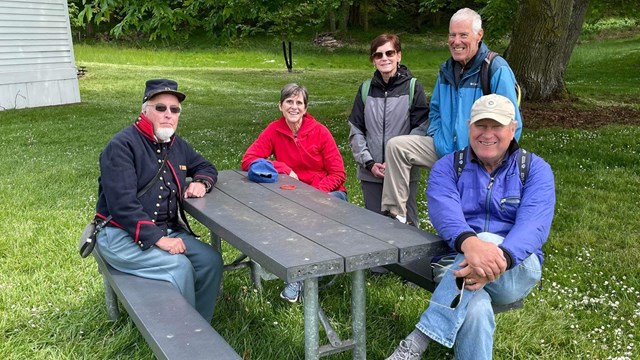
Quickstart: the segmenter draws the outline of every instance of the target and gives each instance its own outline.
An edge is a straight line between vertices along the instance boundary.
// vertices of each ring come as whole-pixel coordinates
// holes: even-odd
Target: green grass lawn
[[[76,62],[87,67],[87,75],[80,80],[82,104],[0,112],[0,220],[0,359],[153,359],[152,353],[130,319],[124,314],[115,323],[107,320],[101,281],[94,261],[77,256],[77,237],[93,213],[97,193],[98,155],[110,137],[130,124],[138,114],[145,80],[156,76],[176,79],[187,96],[178,132],[220,169],[238,169],[242,153],[268,123],[280,115],[277,108],[280,88],[288,82],[301,82],[310,90],[309,112],[331,129],[346,162],[350,202],[363,205],[348,144],[348,117],[359,83],[374,71],[367,57],[367,44],[352,44],[331,52],[300,42],[294,42],[294,72],[287,73],[278,41],[263,40],[244,45],[243,49],[175,50],[130,49],[105,45],[75,45]],[[520,144],[544,157],[554,169],[557,189],[556,215],[549,240],[544,249],[547,254],[541,286],[526,299],[524,309],[498,315],[494,355],[496,359],[637,359],[640,315],[640,217],[636,214],[640,206],[640,128],[636,126],[609,126],[593,130],[544,129],[524,131]],[[303,306],[283,303],[278,297],[282,281],[265,282],[263,294],[252,290],[246,271],[225,274],[223,292],[212,324],[245,359],[297,359],[303,357]],[[640,35],[619,39],[583,42],[577,47],[566,75],[569,89],[585,107],[619,105],[640,108]],[[412,328],[431,297],[428,292],[402,283],[396,276],[367,277],[367,346],[369,359],[383,359]],[[430,91],[434,84],[438,64],[448,56],[444,43],[412,36],[403,45],[403,60]],[[349,277],[340,276],[335,285],[321,292],[321,303],[342,338],[349,337]],[[427,356],[432,359],[452,358],[452,350],[432,344]],[[226,246],[224,257],[231,260],[238,253]],[[350,359],[350,353],[329,357],[333,359]],[[197,231],[205,236],[208,230],[197,224]],[[424,193],[419,204],[425,209]]]

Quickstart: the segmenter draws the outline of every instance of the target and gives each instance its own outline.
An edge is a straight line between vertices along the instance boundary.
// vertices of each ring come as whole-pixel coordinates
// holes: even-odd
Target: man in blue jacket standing
[[[386,175],[383,187],[381,210],[391,216],[405,223],[411,169],[415,166],[430,168],[437,159],[454,151],[462,149],[468,145],[467,122],[472,105],[483,93],[480,77],[481,69],[490,50],[482,41],[483,33],[481,16],[473,10],[465,8],[456,12],[450,19],[448,41],[451,57],[441,65],[430,102],[429,119],[423,135],[409,135],[394,137],[386,143]],[[489,71],[489,87],[492,93],[503,95],[517,105],[516,79],[507,62],[501,57],[497,56],[491,63]],[[517,123],[515,138],[519,140],[522,124],[520,113],[517,107],[515,117]]]
[[[211,246],[196,239],[183,212],[183,198],[202,197],[211,190],[217,180],[217,169],[191,147],[188,143],[175,133],[181,112],[181,104],[186,95],[179,91],[176,81],[165,79],[147,80],[140,113],[132,125],[122,130],[111,139],[100,155],[99,197],[96,216],[104,220],[110,219],[109,223],[97,236],[97,249],[105,260],[117,270],[146,278],[168,281],[179,290],[185,298],[207,321],[211,321],[222,277],[223,265],[220,253]],[[190,177],[194,180],[187,185],[186,177]]]
[[[495,326],[492,304],[508,304],[524,298],[540,279],[543,260],[542,246],[547,240],[554,212],[555,192],[553,173],[549,165],[541,158],[532,154],[523,169],[521,157],[527,153],[517,145],[515,135],[517,126],[514,103],[504,96],[493,94],[479,98],[473,105],[468,123],[469,145],[461,152],[451,153],[438,160],[432,168],[426,193],[431,221],[440,235],[457,254],[454,263],[448,268],[414,330],[403,340],[388,360],[419,360],[431,340],[448,347],[455,347],[456,359],[491,359]],[[527,176],[520,176],[524,170]]]

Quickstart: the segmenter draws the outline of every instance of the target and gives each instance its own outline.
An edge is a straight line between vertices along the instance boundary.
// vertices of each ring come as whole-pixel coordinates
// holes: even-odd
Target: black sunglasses
[[[450,305],[450,307],[455,309],[460,303],[463,295],[464,289],[465,278],[461,277],[455,277],[456,285],[460,291],[453,300]]]
[[[154,104],[154,106],[155,110],[161,113],[164,113],[167,109],[167,105],[160,103],[156,103],[158,104]],[[171,113],[176,114],[180,113],[181,109],[180,107],[176,106],[170,106],[169,108]]]
[[[397,51],[395,50],[388,50],[384,52],[376,52],[372,54],[372,56],[375,60],[379,60],[383,58],[383,55],[386,55],[387,59],[388,58],[394,57],[397,53]]]

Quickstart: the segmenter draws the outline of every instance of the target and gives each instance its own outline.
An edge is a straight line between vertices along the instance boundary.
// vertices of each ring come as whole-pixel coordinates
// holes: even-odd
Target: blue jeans
[[[211,246],[196,239],[186,232],[169,230],[167,236],[174,237],[180,237],[183,241],[187,250],[185,254],[177,254],[173,255],[155,246],[143,251],[133,240],[126,231],[115,227],[106,227],[97,236],[97,249],[102,257],[113,267],[122,272],[146,278],[167,281],[177,288],[183,296],[207,321],[211,322],[223,272],[223,261],[220,253]]]
[[[348,201],[347,194],[346,192],[338,190],[330,192],[328,194],[336,198],[340,199],[344,201]]]
[[[452,271],[447,271],[432,295],[429,306],[422,315],[416,327],[422,332],[439,343],[450,348],[455,346],[456,359],[492,359],[493,337],[495,329],[495,319],[491,303],[508,304],[524,298],[541,278],[541,265],[536,255],[532,254],[520,264],[504,273],[495,281],[487,284],[481,289],[474,291],[469,291],[465,289],[460,302],[455,309],[450,308],[451,301],[461,292],[456,285]],[[477,236],[485,241],[499,244],[503,242],[503,237],[490,233],[481,233]],[[450,269],[458,269],[458,265],[464,258],[464,254],[458,254]]]

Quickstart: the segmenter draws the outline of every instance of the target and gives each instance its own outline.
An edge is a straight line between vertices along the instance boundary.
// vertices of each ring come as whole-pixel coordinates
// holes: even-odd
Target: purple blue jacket
[[[454,153],[450,153],[437,161],[431,169],[426,192],[430,219],[437,232],[456,252],[461,253],[461,245],[469,237],[481,232],[489,232],[505,237],[500,247],[505,255],[509,269],[519,264],[531,254],[536,254],[542,265],[543,261],[542,245],[547,241],[554,212],[555,198],[554,178],[550,165],[538,156],[532,153],[527,177],[524,186],[520,179],[517,157],[519,147],[515,139],[511,144],[503,163],[490,175],[480,163],[470,147],[465,147],[467,161],[459,178],[454,163]]]

